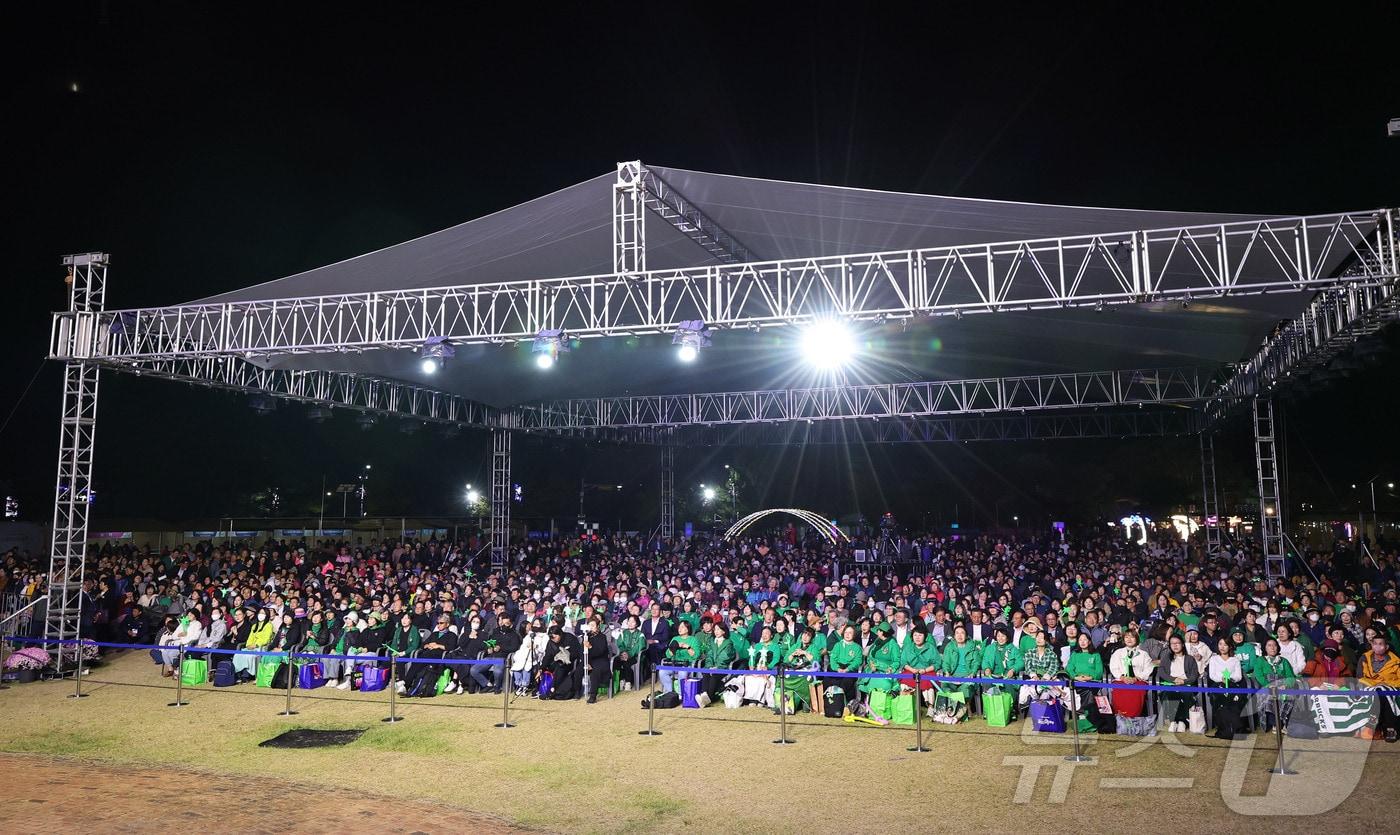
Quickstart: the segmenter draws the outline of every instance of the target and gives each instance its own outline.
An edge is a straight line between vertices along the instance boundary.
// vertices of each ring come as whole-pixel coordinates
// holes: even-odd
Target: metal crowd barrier
[[[1071,726],[1074,753],[1065,760],[1081,762],[1088,759],[1082,752],[1078,728],[1080,698],[1076,691],[1128,690],[1146,691],[1156,707],[1155,694],[1162,693],[1190,694],[1209,705],[1208,694],[1244,695],[1251,706],[1259,703],[1272,704],[1275,722],[1276,759],[1269,773],[1296,774],[1285,766],[1283,740],[1284,712],[1282,708],[1284,698],[1311,696],[1333,697],[1344,694],[1354,697],[1380,697],[1400,696],[1400,689],[1366,688],[1351,690],[1270,687],[1266,689],[1193,685],[1168,685],[1103,681],[1073,681],[1069,679],[1030,679],[963,677],[900,673],[855,672],[851,673],[814,670],[790,670],[781,665],[773,669],[757,670],[728,669],[659,665],[652,670],[652,694],[649,698],[648,729],[638,733],[648,736],[662,735],[654,729],[656,678],[657,670],[683,675],[775,676],[778,694],[779,737],[773,744],[789,745],[796,741],[787,738],[785,679],[790,676],[826,679],[835,678],[878,679],[913,679],[915,683],[915,744],[906,750],[913,752],[925,752],[922,723],[924,710],[919,698],[922,682],[977,685],[976,694],[988,687],[1056,687],[1066,689],[1073,696],[1065,700],[1068,715],[1066,723]]]
[[[388,661],[390,673],[385,689],[388,693],[389,715],[381,721],[395,724],[404,718],[397,714],[397,690],[396,685],[400,656],[395,654],[387,656],[366,654],[350,655],[288,651],[267,651],[124,643],[70,639],[66,640],[9,636],[2,640],[18,644],[90,647],[168,652],[176,652],[175,676],[175,699],[167,707],[183,707],[189,704],[184,698],[182,668],[187,656],[192,658],[217,655],[265,657],[277,658],[287,664],[286,706],[279,716],[298,715],[292,708],[292,693],[296,683],[295,660],[334,660],[346,662],[352,667]],[[513,728],[510,718],[511,688],[508,681],[508,668],[504,659],[410,658],[409,663],[462,667],[479,666],[501,667],[500,688],[503,696],[502,721],[496,724],[496,728]],[[83,668],[83,652],[81,648],[75,653],[77,662],[74,675],[75,691],[69,698],[84,698],[89,695],[82,692]]]

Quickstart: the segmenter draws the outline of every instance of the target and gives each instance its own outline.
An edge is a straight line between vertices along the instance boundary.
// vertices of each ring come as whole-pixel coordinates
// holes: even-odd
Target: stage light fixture
[[[445,337],[434,337],[427,340],[418,353],[420,359],[420,370],[425,374],[430,375],[434,374],[444,366],[445,360],[455,355],[455,349],[445,341]]]
[[[538,332],[533,342],[531,350],[535,355],[535,363],[541,370],[548,370],[554,366],[560,353],[564,353],[570,350],[566,335],[561,329],[545,329]]]
[[[809,364],[821,370],[835,370],[849,362],[856,352],[856,341],[848,326],[844,322],[834,319],[824,319],[815,321],[807,327],[802,336],[802,353]]]
[[[672,344],[678,346],[677,355],[680,360],[687,363],[692,362],[698,357],[700,349],[711,347],[712,343],[711,331],[702,320],[687,320],[681,322],[673,336]]]

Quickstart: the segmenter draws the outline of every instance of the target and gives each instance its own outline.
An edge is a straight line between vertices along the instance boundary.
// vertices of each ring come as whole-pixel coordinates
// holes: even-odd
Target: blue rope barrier
[[[1175,693],[1237,694],[1274,693],[1287,696],[1315,695],[1322,696],[1355,695],[1376,696],[1400,696],[1400,689],[1379,688],[1354,690],[1340,689],[1297,689],[1235,688],[1098,681],[1086,681],[970,678],[921,674],[921,680],[937,683],[992,685],[1065,686],[1088,690],[1115,689]],[[913,679],[913,673],[856,673],[803,670],[784,670],[783,675],[825,678]],[[707,674],[736,675],[778,675],[775,669],[755,670],[721,669],[658,665],[658,671]]]
[[[187,657],[192,654],[231,655],[248,655],[259,657],[328,660],[343,660],[367,663],[377,660],[387,660],[389,656],[372,654],[346,655],[239,649],[209,648],[185,645],[184,650]],[[168,651],[177,652],[182,648],[178,645],[152,645],[70,639],[29,638],[13,636],[3,637],[12,643],[47,644],[65,646],[93,646],[101,648]],[[489,659],[420,658],[397,654],[398,659],[454,666],[503,666],[506,662],[505,658]]]

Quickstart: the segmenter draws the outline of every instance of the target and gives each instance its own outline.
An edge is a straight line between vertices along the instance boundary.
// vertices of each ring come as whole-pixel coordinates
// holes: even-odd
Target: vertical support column
[[[1216,473],[1213,440],[1213,433],[1207,430],[1200,433],[1203,500],[1202,505],[1207,557],[1217,556],[1221,551],[1221,520],[1216,482]],[[1216,520],[1214,525],[1209,524],[1212,517]]]
[[[55,497],[51,536],[48,604],[44,634],[51,639],[67,640],[78,639],[82,613],[81,608],[89,513],[92,497],[92,470],[100,367],[81,358],[91,356],[93,345],[104,336],[98,333],[97,313],[103,309],[108,257],[100,252],[67,256],[62,260],[68,271],[70,311],[75,314],[60,335],[56,350],[72,358],[65,365]],[[65,674],[65,660],[60,649],[54,666],[58,674]]]
[[[617,176],[613,193],[613,272],[622,274],[643,272],[647,269],[645,245],[645,197],[641,162],[637,161],[617,163]]]
[[[511,478],[511,453],[512,437],[509,429],[496,428],[492,430],[493,453],[492,458],[491,503],[491,568],[502,569],[507,566],[510,528]]]
[[[661,508],[660,529],[661,537],[665,540],[670,540],[675,537],[674,514],[674,447],[671,442],[670,434],[668,432],[663,438],[661,449]]]
[[[1283,543],[1283,508],[1280,499],[1280,483],[1277,463],[1274,414],[1271,397],[1256,396],[1253,403],[1256,457],[1259,496],[1261,544],[1263,548],[1265,576],[1271,585],[1286,574],[1286,564]]]

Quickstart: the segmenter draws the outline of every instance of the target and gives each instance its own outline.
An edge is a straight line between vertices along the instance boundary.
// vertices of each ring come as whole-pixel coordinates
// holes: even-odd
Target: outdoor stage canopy
[[[100,252],[67,256],[70,309],[54,315],[50,356],[66,365],[49,614],[51,637],[75,636],[86,532],[99,371],[104,368],[416,422],[489,429],[493,435],[492,559],[499,566],[507,560],[511,437],[520,433],[593,437],[659,446],[662,472],[662,532],[673,535],[672,455],[675,444],[922,442],[1200,433],[1206,516],[1215,515],[1212,425],[1236,406],[1252,403],[1266,571],[1283,572],[1282,512],[1274,463],[1272,390],[1333,372],[1362,339],[1397,314],[1397,210],[1385,207],[1302,217],[1061,206],[932,196],[763,180],[644,165],[633,160],[611,172],[476,220],[334,264],[184,304],[122,311],[104,308],[108,257]],[[813,376],[796,358],[801,327],[832,319],[851,327],[863,349],[840,375]],[[670,342],[700,327],[708,341],[692,364],[677,363]],[[570,349],[546,372],[531,361],[542,342]],[[1206,525],[1208,549],[1219,549],[1219,529]],[[435,374],[424,370],[423,357],[438,357]]]

